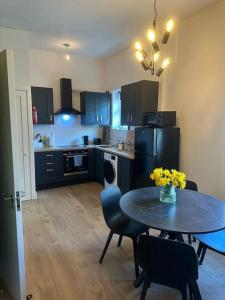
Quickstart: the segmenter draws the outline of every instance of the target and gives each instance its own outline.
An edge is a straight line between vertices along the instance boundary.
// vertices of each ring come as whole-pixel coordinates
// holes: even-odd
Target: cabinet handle
[[[131,122],[132,124],[133,117],[132,113],[131,116]]]
[[[55,170],[53,169],[47,169],[46,172],[53,172]]]
[[[101,123],[102,121],[102,115],[101,117]]]
[[[51,154],[48,154],[44,156],[48,157],[53,157],[55,155]]]
[[[54,163],[50,162],[51,163],[46,163],[46,165],[54,165]]]
[[[97,123],[98,121],[98,115],[97,117]]]
[[[127,121],[129,124],[129,114],[127,114]]]
[[[50,116],[50,122],[53,122],[53,117],[51,113]]]

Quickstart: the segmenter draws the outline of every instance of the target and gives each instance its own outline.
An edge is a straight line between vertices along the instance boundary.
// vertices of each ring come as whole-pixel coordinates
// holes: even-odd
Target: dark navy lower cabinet
[[[119,156],[118,157],[117,184],[123,194],[133,189],[134,187],[134,160],[125,157]]]
[[[63,179],[63,152],[61,151],[45,151],[43,152],[35,152],[35,168],[36,186],[37,190],[49,185],[58,183],[62,181]]]
[[[96,181],[100,183],[100,184],[104,184],[104,153],[103,151],[98,149],[94,149],[95,167],[95,177]]]

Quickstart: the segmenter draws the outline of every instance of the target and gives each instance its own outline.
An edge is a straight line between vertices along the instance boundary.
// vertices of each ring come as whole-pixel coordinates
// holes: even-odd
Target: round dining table
[[[176,189],[176,202],[172,203],[164,203],[159,200],[160,187],[147,187],[133,190],[123,195],[120,200],[120,205],[122,210],[127,216],[152,228],[180,234],[187,234],[208,233],[217,231],[225,228],[225,202],[212,196],[195,191],[183,189],[185,190]]]
[[[176,239],[184,242],[182,234],[187,234],[208,233],[221,230],[225,228],[225,202],[222,201],[212,196],[195,191],[189,190],[184,190],[176,189],[176,202],[172,203],[167,203],[161,202],[159,198],[160,194],[160,187],[147,187],[133,190],[123,195],[120,200],[120,206],[122,210],[127,216],[152,228],[168,232],[170,239]],[[143,280],[143,271],[136,279],[134,282],[134,287],[138,287]]]

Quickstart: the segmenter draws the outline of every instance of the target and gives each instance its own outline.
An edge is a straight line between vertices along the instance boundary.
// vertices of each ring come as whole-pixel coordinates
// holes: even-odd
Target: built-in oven
[[[88,173],[88,150],[69,150],[63,152],[64,164],[64,176],[70,176],[78,174],[83,174]]]

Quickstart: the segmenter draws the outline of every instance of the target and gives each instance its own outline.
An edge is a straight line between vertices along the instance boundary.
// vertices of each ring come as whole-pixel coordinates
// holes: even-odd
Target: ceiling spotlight
[[[69,48],[70,46],[70,44],[68,43],[64,43],[62,44],[65,48]],[[69,54],[65,54],[65,58],[68,62],[70,59],[70,55]]]
[[[70,44],[68,43],[63,43],[62,45],[67,48],[71,47],[70,46]]]
[[[65,58],[68,62],[70,60],[70,56],[71,55],[67,54],[66,53]]]

